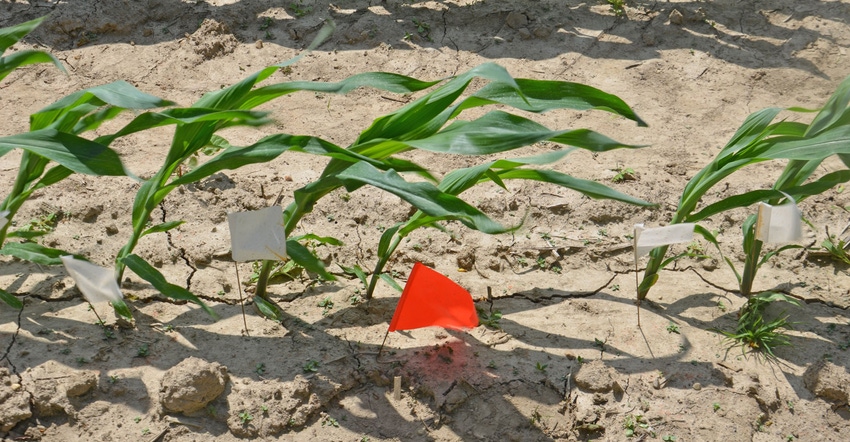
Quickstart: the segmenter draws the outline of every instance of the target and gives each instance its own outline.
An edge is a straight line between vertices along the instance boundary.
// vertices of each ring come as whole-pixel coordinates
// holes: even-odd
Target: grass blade
[[[0,289],[0,300],[1,300],[11,307],[19,310],[23,308],[23,304],[21,300],[9,293],[2,289]]]
[[[14,148],[20,148],[58,163],[74,172],[92,175],[123,176],[127,174],[117,154],[105,145],[70,134],[50,129],[44,129],[0,138],[0,157]]]

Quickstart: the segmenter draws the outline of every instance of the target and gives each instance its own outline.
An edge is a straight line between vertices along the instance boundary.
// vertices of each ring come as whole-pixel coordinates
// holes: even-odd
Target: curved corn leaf
[[[543,112],[556,109],[592,110],[602,110],[614,113],[637,122],[639,126],[647,126],[621,98],[584,84],[558,81],[523,79],[516,80],[516,90],[505,83],[491,83],[486,85],[472,96],[465,105],[480,105],[497,103],[532,112]],[[475,100],[481,100],[480,104]]]
[[[394,171],[390,170],[383,173],[369,164],[362,162],[351,166],[337,176],[346,186],[368,184],[391,193],[401,198],[426,214],[433,216],[450,216],[454,217],[468,227],[487,233],[503,233],[512,229],[502,226],[489,218],[484,213],[455,196],[442,191],[432,184],[423,182],[411,183],[406,181]]]
[[[19,259],[42,265],[62,265],[61,257],[71,255],[77,259],[88,260],[80,255],[72,254],[62,250],[45,247],[33,242],[26,242],[22,243],[8,242],[0,250],[0,255],[12,256]]]
[[[529,119],[501,111],[492,111],[479,118],[472,121],[457,120],[441,131],[426,138],[403,141],[408,145],[433,152],[468,155],[477,155],[498,153],[530,145],[542,141],[551,141],[599,152],[620,148],[638,147],[617,142],[603,135],[586,129],[553,131]]]
[[[282,312],[280,308],[274,303],[259,296],[254,296],[253,300],[257,308],[261,315],[268,319],[279,322],[282,320]]]
[[[310,234],[295,236],[290,239],[297,241],[310,240],[315,241],[321,244],[337,246],[341,246],[345,244],[340,240],[336,238],[328,236],[321,236],[314,234],[310,233]]]
[[[292,239],[287,239],[286,246],[287,255],[299,265],[308,271],[316,274],[326,281],[332,281],[336,279],[334,276],[327,271],[323,262],[314,255],[305,247],[297,241]]]
[[[23,302],[15,296],[0,288],[0,300],[1,300],[11,307],[19,310],[23,308]]]
[[[56,57],[43,51],[29,50],[24,50],[4,57],[0,57],[0,82],[9,74],[16,69],[22,66],[40,63],[52,63],[65,73],[64,68]]]
[[[850,104],[850,77],[847,77],[839,86],[810,124],[808,129],[807,134],[818,134],[832,127],[842,119],[847,118],[848,108],[848,104]]]
[[[781,191],[770,189],[758,190],[728,197],[704,208],[698,212],[687,217],[684,222],[696,222],[722,212],[735,208],[746,207],[759,202],[767,201],[784,197],[786,193],[799,202],[808,197],[822,193],[829,189],[846,182],[850,181],[850,170],[840,170],[825,175],[817,180],[801,186],[786,188]]]
[[[521,169],[512,169],[502,172],[497,172],[502,179],[524,179],[540,181],[554,184],[574,190],[594,199],[610,199],[640,206],[649,207],[657,206],[656,204],[622,193],[598,182],[576,178],[563,173],[551,170]]]
[[[323,93],[345,94],[358,88],[367,87],[400,94],[411,93],[425,89],[438,83],[442,80],[432,81],[423,81],[413,78],[397,74],[382,72],[371,72],[357,74],[335,83],[300,81],[284,82],[255,89],[248,93],[240,105],[243,108],[249,109],[281,96],[300,91],[309,91]]]
[[[15,25],[3,28],[0,28],[0,54],[2,54],[9,48],[35,29],[48,17],[46,15],[38,18]]]
[[[218,319],[218,315],[201,300],[189,291],[182,287],[169,283],[161,273],[141,258],[133,253],[120,259],[123,263],[141,278],[148,282],[157,290],[166,297],[178,300],[188,301],[198,305],[214,319]]]
[[[183,220],[176,221],[171,221],[162,223],[151,227],[143,232],[141,236],[143,236],[154,233],[166,232],[181,225],[186,222]]]
[[[403,292],[403,288],[398,283],[390,274],[386,273],[381,273],[379,276],[380,280],[381,279],[389,285],[394,289],[399,292]]]
[[[169,125],[187,125],[197,123],[216,123],[229,122],[235,120],[235,124],[250,125],[255,126],[264,124],[269,121],[266,117],[269,112],[264,112],[240,110],[223,110],[199,108],[173,108],[158,112],[147,112],[139,115],[117,132],[111,135],[99,137],[97,141],[108,144],[117,138],[141,131]]]
[[[67,133],[59,132],[53,129],[44,129],[0,138],[0,156],[17,147],[55,162],[75,172],[91,175],[126,176],[127,174],[117,154],[105,145]]]
[[[42,129],[48,127],[67,113],[84,104],[98,107],[107,105],[125,109],[149,109],[173,105],[174,103],[140,91],[126,81],[118,81],[111,83],[75,92],[51,104],[30,116],[30,126],[32,130]]]
[[[850,125],[837,127],[820,133],[810,138],[786,137],[778,137],[764,142],[764,150],[758,155],[762,158],[771,159],[818,160],[837,154],[850,154]]]

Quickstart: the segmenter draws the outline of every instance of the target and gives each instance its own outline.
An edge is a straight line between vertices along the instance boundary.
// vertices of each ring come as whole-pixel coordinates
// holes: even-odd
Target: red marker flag
[[[389,327],[389,331],[406,330],[432,326],[454,329],[467,329],[476,327],[479,323],[470,293],[445,276],[418,262],[414,266],[400,299]]]

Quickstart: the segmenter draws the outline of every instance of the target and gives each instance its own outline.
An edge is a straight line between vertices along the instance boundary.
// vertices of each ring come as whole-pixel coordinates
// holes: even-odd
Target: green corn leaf
[[[9,48],[35,29],[48,17],[46,15],[38,18],[22,23],[8,27],[0,28],[0,54],[2,54]]]
[[[590,110],[594,109],[608,111],[635,121],[640,126],[647,126],[624,101],[616,96],[584,84],[559,81],[536,80],[530,79],[516,79],[517,90],[504,83],[491,83],[485,86],[473,95],[470,104],[480,105],[493,103],[500,103],[530,112],[543,112],[556,109]],[[479,104],[475,99],[484,101]]]
[[[807,134],[818,134],[827,129],[832,127],[848,114],[848,105],[850,102],[850,77],[847,77],[839,86],[810,124],[808,129]]]
[[[143,236],[154,233],[166,232],[179,226],[186,222],[182,220],[172,221],[162,223],[154,226],[144,231],[141,236]]]
[[[316,274],[326,281],[332,281],[336,279],[333,275],[328,272],[325,267],[323,262],[314,255],[305,247],[297,241],[292,239],[287,239],[286,246],[288,256],[299,265],[308,271]]]
[[[468,155],[477,155],[498,153],[526,146],[541,141],[551,141],[583,148],[597,152],[620,148],[638,147],[617,142],[603,135],[586,129],[553,131],[531,120],[501,111],[493,111],[473,121],[455,121],[446,128],[428,138],[405,141],[408,145],[433,152]]]
[[[2,289],[0,289],[0,300],[1,300],[11,307],[19,310],[23,308],[23,304],[22,301],[13,295]]]
[[[149,109],[173,105],[174,103],[140,91],[125,81],[117,81],[104,85],[98,86],[73,93],[61,99],[31,115],[30,120],[30,127],[34,130],[46,128],[57,120],[64,114],[83,104],[87,104],[98,107],[107,105],[125,109]]]
[[[799,202],[810,196],[821,194],[827,190],[843,183],[850,181],[850,170],[840,170],[825,175],[817,180],[801,186],[786,188],[781,191],[775,190],[757,190],[729,197],[708,206],[696,213],[687,217],[684,222],[697,222],[719,213],[735,208],[747,207],[758,202],[762,202],[785,197],[786,193]]]
[[[135,320],[134,319],[129,307],[123,299],[116,301],[110,301],[114,311],[119,317],[123,318],[131,323]]]
[[[393,238],[398,231],[402,224],[398,224],[386,229],[382,234],[380,238],[378,247],[377,256],[384,257],[388,254]]]
[[[438,83],[441,81],[423,81],[401,75],[382,72],[371,72],[353,75],[339,82],[334,83],[299,81],[285,82],[257,88],[248,93],[240,106],[245,109],[249,109],[281,96],[300,91],[308,91],[320,93],[346,94],[351,91],[363,87],[367,87],[400,94],[411,93],[425,89]]]
[[[399,292],[403,292],[403,289],[393,277],[387,273],[381,273],[379,276],[381,280],[382,280],[392,287],[394,289]]]
[[[52,63],[65,73],[65,70],[59,61],[52,55],[41,51],[29,50],[25,50],[0,58],[0,81],[2,81],[9,73],[22,66],[40,63]]]
[[[357,277],[364,286],[368,284],[367,278],[366,274],[360,266],[355,264],[354,266],[348,267],[338,264],[339,267],[347,274],[353,275]]]
[[[71,255],[78,259],[87,260],[85,257],[57,249],[45,247],[33,242],[15,243],[17,242],[7,242],[0,251],[0,255],[12,256],[19,259],[42,265],[62,265],[61,257]]]
[[[353,165],[341,173],[337,177],[344,182],[347,188],[352,184],[368,184],[398,196],[426,214],[433,216],[450,216],[454,217],[470,228],[487,233],[502,233],[510,230],[492,220],[479,210],[455,196],[441,191],[432,184],[423,182],[411,183],[406,181],[394,171],[390,170],[383,173],[369,164],[361,162]]]
[[[96,140],[107,145],[117,138],[145,130],[170,125],[188,125],[196,123],[213,123],[220,124],[233,120],[240,124],[255,126],[268,123],[267,112],[262,112],[238,110],[222,110],[198,108],[175,108],[157,112],[147,112],[139,115],[115,134],[100,137]]]
[[[311,240],[323,244],[335,246],[341,246],[345,244],[342,241],[336,238],[328,236],[321,236],[314,234],[304,234],[306,235],[295,236],[291,238],[296,241]]]
[[[214,319],[218,319],[218,315],[201,300],[189,291],[182,287],[169,283],[162,274],[139,256],[134,254],[129,255],[121,258],[122,262],[142,279],[148,282],[157,290],[166,297],[177,300],[189,301],[198,305]]]
[[[51,129],[44,129],[0,138],[0,157],[15,148],[20,148],[53,161],[75,172],[91,175],[123,176],[127,174],[117,154],[112,150],[102,144],[70,134],[61,132]]]
[[[778,137],[764,142],[765,150],[758,156],[768,159],[820,160],[836,154],[850,154],[850,125],[844,125],[822,132],[810,138],[784,137]]]
[[[279,322],[282,320],[282,312],[278,306],[271,302],[259,296],[254,296],[253,300],[257,308],[261,315],[268,319]]]
[[[574,190],[594,199],[610,199],[640,206],[649,207],[657,205],[638,198],[627,195],[598,182],[576,178],[566,174],[552,170],[520,169],[511,169],[498,173],[503,180],[510,179],[523,179],[540,181],[554,184]]]
[[[783,251],[787,250],[796,249],[801,249],[806,247],[800,245],[794,244],[789,244],[781,247],[775,250],[765,254],[759,262],[758,265],[760,267],[768,261],[769,259]]]
[[[637,290],[642,293],[649,291],[649,289],[655,285],[659,277],[657,273],[646,276],[642,279]]]

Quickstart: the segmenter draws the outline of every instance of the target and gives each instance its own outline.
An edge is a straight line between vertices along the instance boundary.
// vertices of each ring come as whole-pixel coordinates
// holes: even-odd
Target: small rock
[[[458,268],[468,271],[472,270],[474,266],[475,262],[475,256],[474,249],[470,248],[466,248],[459,253],[457,259],[456,258]]]
[[[534,28],[532,32],[534,36],[540,39],[544,39],[549,37],[552,33],[552,29],[548,27],[544,26],[539,26],[535,28]]]
[[[263,47],[263,41],[261,40],[257,40],[255,43],[255,47],[258,49],[262,49]]]
[[[693,384],[693,389],[697,391],[701,390],[702,386],[701,383],[697,382]]]
[[[684,21],[684,18],[681,12],[676,9],[675,9],[670,13],[669,18],[669,22],[673,24],[680,25],[682,25]]]
[[[506,18],[506,25],[513,29],[519,29],[524,27],[528,24],[529,20],[527,16],[523,13],[515,11],[511,11]]]
[[[523,28],[518,29],[518,31],[517,31],[519,35],[522,40],[528,40],[532,38],[533,37],[531,32],[530,32],[528,28],[523,27]]]

